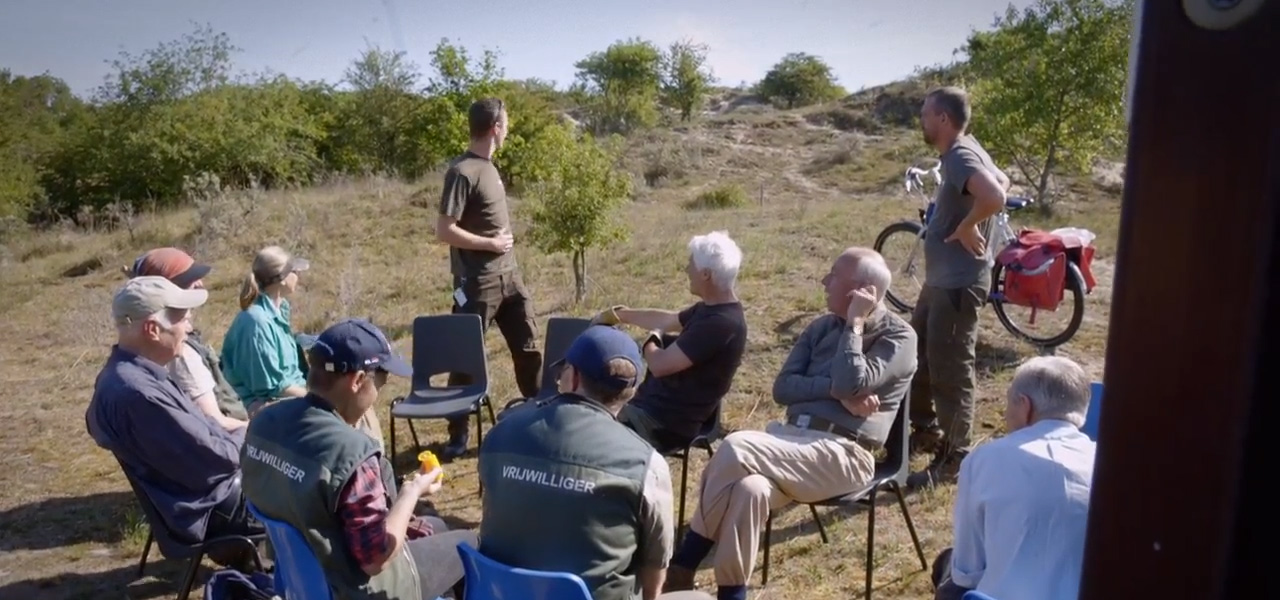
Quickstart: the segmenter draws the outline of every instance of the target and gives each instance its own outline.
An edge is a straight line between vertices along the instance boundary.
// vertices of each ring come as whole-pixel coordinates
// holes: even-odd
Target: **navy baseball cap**
[[[404,377],[412,377],[412,367],[395,353],[385,335],[370,322],[360,319],[346,319],[331,326],[318,336],[310,346],[310,352],[323,360],[323,369],[330,372],[343,373],[365,370],[381,369],[393,374]]]
[[[615,328],[602,325],[595,325],[590,327],[577,337],[566,352],[565,358],[555,362],[552,366],[559,367],[566,363],[572,366],[585,377],[610,390],[620,391],[637,384],[639,378],[644,371],[641,354],[635,341],[623,332]],[[619,358],[632,362],[637,376],[624,378],[610,375],[609,362]]]

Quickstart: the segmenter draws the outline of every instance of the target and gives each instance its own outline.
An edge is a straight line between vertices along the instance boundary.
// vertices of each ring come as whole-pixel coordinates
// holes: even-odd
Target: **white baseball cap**
[[[112,306],[113,318],[120,323],[127,323],[142,319],[166,309],[189,310],[203,305],[209,296],[206,289],[182,289],[165,277],[155,276],[143,276],[130,279],[118,290],[113,299]]]

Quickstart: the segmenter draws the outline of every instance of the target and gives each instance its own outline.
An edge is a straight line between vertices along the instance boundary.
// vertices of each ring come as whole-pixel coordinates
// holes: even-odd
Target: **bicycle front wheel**
[[[883,256],[892,274],[892,281],[886,295],[886,300],[896,309],[905,313],[911,313],[923,287],[924,271],[923,224],[911,221],[900,221],[890,225],[880,232],[874,243],[874,249]]]
[[[1003,302],[1004,276],[1003,264],[996,263],[991,274],[996,287],[990,299],[998,319],[1006,329],[1020,339],[1041,347],[1057,347],[1069,341],[1076,333],[1082,324],[1085,308],[1085,296],[1083,276],[1075,263],[1068,261],[1067,266],[1064,298],[1055,310],[1035,309]]]

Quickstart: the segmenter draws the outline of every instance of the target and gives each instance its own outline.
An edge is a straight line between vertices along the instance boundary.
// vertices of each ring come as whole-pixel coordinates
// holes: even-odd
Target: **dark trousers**
[[[454,314],[476,314],[481,316],[485,329],[496,322],[511,352],[516,382],[522,397],[533,398],[539,390],[543,358],[538,345],[538,335],[532,303],[518,269],[509,272],[478,277],[454,277],[454,289],[461,288],[467,299],[465,306],[459,306],[456,301],[452,310]],[[469,414],[449,418],[449,435],[454,441],[467,435]],[[462,374],[450,374],[449,385],[465,385],[470,378]]]
[[[435,599],[453,588],[458,599],[463,597],[461,590],[464,573],[457,547],[459,543],[465,542],[474,547],[478,547],[478,538],[475,532],[464,530],[450,530],[442,520],[434,517],[423,517],[431,526],[434,533],[429,536],[408,541],[406,545],[418,571],[421,593],[423,600]]]
[[[910,420],[914,427],[923,429],[939,427],[943,434],[943,453],[968,450],[971,443],[971,431],[974,413],[975,357],[979,311],[986,301],[989,285],[984,281],[968,288],[948,289],[923,286],[910,321],[918,337],[918,367],[912,383],[910,405]]]
[[[942,551],[936,559],[932,567],[932,580],[935,590],[934,600],[961,600],[964,594],[971,590],[956,585],[951,579],[951,560],[952,548],[948,547]]]
[[[265,533],[265,526],[261,523],[248,511],[246,500],[241,492],[238,490],[211,511],[206,527],[205,539],[234,535],[249,537]],[[253,556],[245,549],[239,546],[224,547],[215,545],[208,552],[208,557],[216,563],[238,569],[244,572],[250,572]]]

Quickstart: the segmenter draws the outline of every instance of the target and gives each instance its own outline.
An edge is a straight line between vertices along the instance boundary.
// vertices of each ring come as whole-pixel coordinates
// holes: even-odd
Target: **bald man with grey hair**
[[[738,431],[727,436],[702,473],[699,504],[685,537],[668,570],[668,591],[691,589],[694,571],[716,544],[714,566],[719,600],[743,600],[768,515],[792,502],[816,502],[863,489],[875,473],[875,453],[883,447],[900,406],[905,401],[916,366],[916,334],[909,324],[882,305],[892,279],[884,258],[872,249],[853,247],[840,253],[823,279],[827,313],[810,323],[795,343],[773,384],[774,401],[785,408],[786,421],[770,423],[763,431]]]
[[[1018,367],[1006,396],[1005,419],[1007,435],[977,447],[961,463],[954,509],[954,547],[943,552],[935,566],[936,600],[959,600],[968,590],[977,590],[996,598],[1073,599],[1078,597],[1096,444],[1081,431],[1091,398],[1091,379],[1079,365],[1065,357],[1035,357]]]

